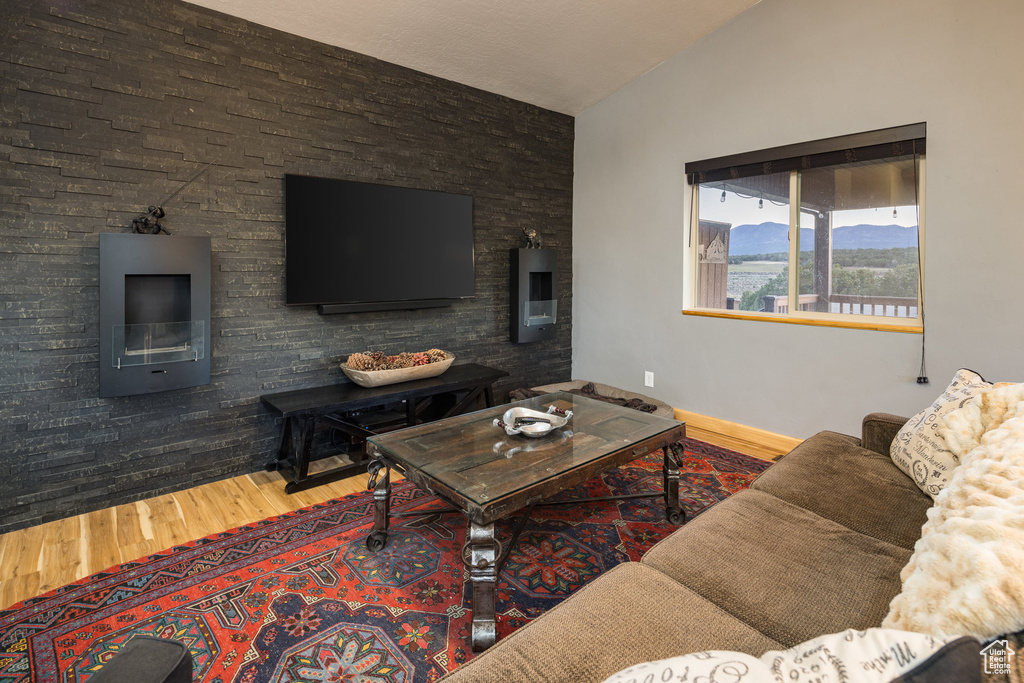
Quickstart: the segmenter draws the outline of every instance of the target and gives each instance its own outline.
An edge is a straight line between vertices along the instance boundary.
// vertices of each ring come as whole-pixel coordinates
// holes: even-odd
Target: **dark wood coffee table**
[[[472,581],[472,646],[476,652],[487,648],[496,641],[495,590],[496,579],[530,514],[525,514],[504,547],[495,537],[495,522],[519,510],[543,504],[555,494],[655,450],[664,449],[664,492],[549,502],[553,504],[610,499],[664,496],[668,521],[677,524],[685,523],[685,513],[679,502],[679,469],[683,450],[680,441],[686,436],[684,423],[564,392],[559,392],[367,438],[371,487],[374,491],[375,521],[366,545],[371,551],[380,550],[387,542],[390,514],[390,469],[395,468],[416,485],[450,503],[450,510],[463,513],[468,521],[467,540],[462,553]],[[492,423],[514,405],[546,412],[550,405],[574,412],[567,426],[540,437],[510,436]]]

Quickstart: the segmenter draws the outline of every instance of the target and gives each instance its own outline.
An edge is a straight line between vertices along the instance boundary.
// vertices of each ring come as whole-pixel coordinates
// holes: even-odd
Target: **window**
[[[691,231],[693,287],[684,313],[776,320],[799,323],[919,331],[922,325],[921,288],[925,127],[924,123],[686,164],[686,170],[692,189]]]

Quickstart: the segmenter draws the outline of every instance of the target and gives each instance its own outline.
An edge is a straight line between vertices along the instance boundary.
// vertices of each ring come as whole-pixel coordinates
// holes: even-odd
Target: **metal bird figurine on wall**
[[[163,226],[157,221],[166,215],[162,206],[148,206],[149,212],[141,215],[132,220],[132,228],[134,233],[141,234],[157,234],[161,232],[169,234]]]
[[[163,206],[198,179],[215,163],[211,161],[158,205],[148,207],[148,213],[142,214],[132,220],[132,229],[134,233],[141,234],[170,234],[158,221],[166,215]]]

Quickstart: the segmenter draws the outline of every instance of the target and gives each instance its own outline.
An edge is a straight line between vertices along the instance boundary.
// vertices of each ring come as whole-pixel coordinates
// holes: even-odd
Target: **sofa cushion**
[[[756,479],[750,488],[768,493],[856,531],[911,550],[919,536],[932,500],[918,488],[914,482],[895,466],[889,457],[851,443],[851,437],[831,432],[822,432],[807,439]]]
[[[960,460],[948,448],[939,431],[942,420],[947,414],[963,406],[980,394],[990,389],[994,386],[975,372],[960,368],[945,391],[927,408],[909,419],[892,441],[890,453],[893,462],[904,472],[913,479],[918,487],[934,499],[947,484]]]
[[[632,664],[712,648],[724,648],[759,655],[780,645],[674,581],[649,567],[632,562],[618,565],[525,627],[513,633],[443,678],[446,683],[478,682],[483,683],[534,683],[538,681],[599,681]]]
[[[770,651],[758,658],[742,653],[723,651],[705,651],[632,666],[607,679],[604,683],[636,683],[640,681],[742,681],[746,683],[821,683],[825,681],[854,681],[864,683],[981,683],[981,643],[971,637],[939,638],[912,632],[875,628],[864,631],[850,630],[818,637],[785,651]]]
[[[747,489],[715,505],[646,552],[641,563],[659,570],[769,637],[789,647],[821,634],[878,626],[887,612],[889,603],[900,590],[899,572],[912,555],[910,551],[849,529],[762,491]]]

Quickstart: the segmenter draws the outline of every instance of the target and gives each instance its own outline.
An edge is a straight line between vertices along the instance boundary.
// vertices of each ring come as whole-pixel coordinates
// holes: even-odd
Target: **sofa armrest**
[[[881,454],[889,455],[891,444],[896,435],[909,418],[886,413],[872,413],[863,418],[861,446]]]

